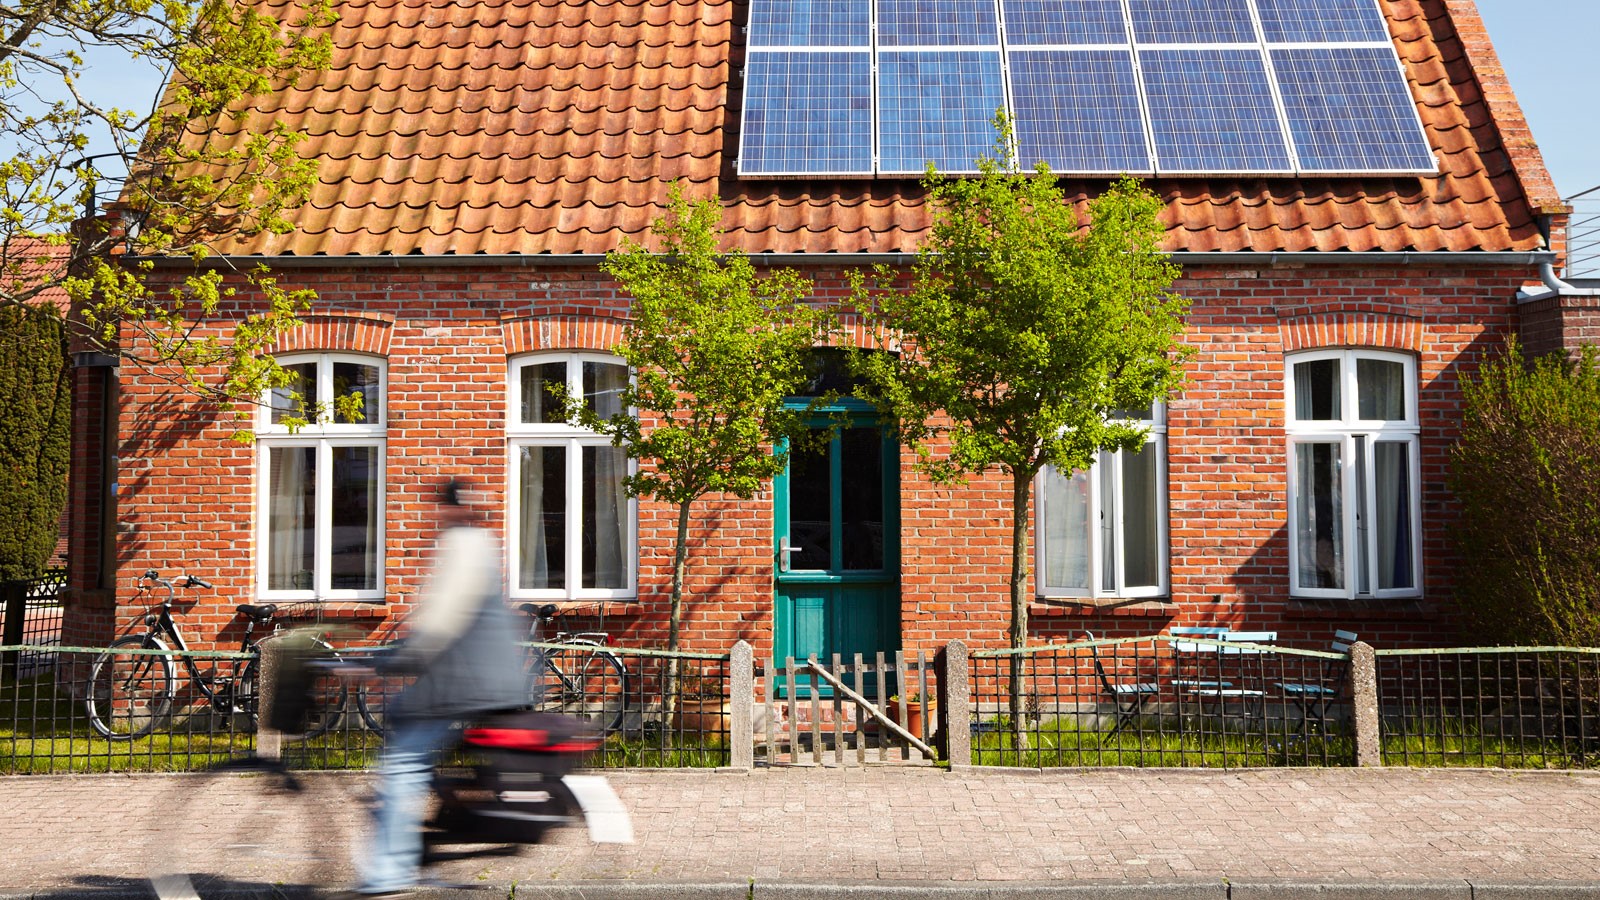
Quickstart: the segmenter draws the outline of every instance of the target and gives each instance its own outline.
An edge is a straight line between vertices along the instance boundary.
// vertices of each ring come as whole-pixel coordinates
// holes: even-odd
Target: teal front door
[[[812,451],[791,453],[787,471],[774,481],[776,575],[774,657],[780,665],[788,657],[800,662],[812,656],[827,664],[836,652],[849,661],[856,652],[868,658],[879,651],[892,652],[900,645],[898,444],[863,414],[836,432],[829,443]],[[819,685],[825,696],[832,693],[824,681]]]

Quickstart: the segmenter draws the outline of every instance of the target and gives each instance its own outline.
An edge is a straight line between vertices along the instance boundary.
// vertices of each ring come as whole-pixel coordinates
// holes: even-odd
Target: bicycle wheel
[[[130,740],[150,734],[169,712],[173,698],[174,666],[170,655],[138,654],[121,652],[131,650],[169,650],[164,643],[150,635],[123,637],[94,659],[89,672],[89,685],[85,699],[87,718],[96,732],[110,740]]]
[[[544,651],[539,677],[535,678],[533,708],[542,711],[558,712],[585,720],[608,733],[622,728],[626,710],[627,674],[619,658],[596,643],[575,640],[567,642],[560,649]]]
[[[366,831],[362,781],[341,772],[293,772],[276,762],[251,757],[227,762],[199,774],[175,776],[177,805],[160,810],[159,825],[153,830],[148,854],[151,886],[159,900],[209,900],[213,898],[255,896],[290,897],[320,896],[320,889],[353,880],[351,842]]]
[[[308,686],[312,706],[303,738],[314,738],[338,727],[348,709],[349,687],[343,679],[324,670],[319,670]],[[334,662],[342,661],[342,657],[331,645],[321,638],[314,638],[313,642],[318,652]]]

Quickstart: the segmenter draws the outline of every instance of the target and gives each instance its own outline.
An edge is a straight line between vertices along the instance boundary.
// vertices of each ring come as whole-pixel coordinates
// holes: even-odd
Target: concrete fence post
[[[939,717],[939,732],[944,736],[943,747],[947,761],[952,770],[969,768],[971,764],[971,706],[970,651],[962,640],[953,640],[940,651],[938,667],[940,690]]]
[[[1350,646],[1349,684],[1352,706],[1351,712],[1355,735],[1356,766],[1371,767],[1382,766],[1379,702],[1377,688],[1377,672],[1375,651],[1369,644],[1359,641]]]
[[[732,648],[730,654],[730,714],[731,768],[746,771],[754,767],[754,723],[755,687],[753,648],[747,641],[740,640]]]
[[[262,641],[259,645],[260,655],[258,661],[256,755],[262,759],[276,760],[281,758],[283,737],[281,733],[271,728],[268,723],[273,720],[272,713],[279,673],[287,647],[286,641],[275,637]]]

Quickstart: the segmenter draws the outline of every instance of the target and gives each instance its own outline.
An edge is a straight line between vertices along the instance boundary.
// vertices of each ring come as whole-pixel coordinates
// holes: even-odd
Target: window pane
[[[831,513],[832,501],[828,450],[824,448],[807,452],[791,452],[789,466],[789,544],[798,549],[790,555],[790,568],[800,570],[830,569],[832,564],[831,545]]]
[[[275,447],[268,450],[267,588],[271,590],[309,590],[315,587],[316,447]]]
[[[1416,587],[1413,554],[1413,524],[1411,520],[1410,444],[1398,442],[1378,442],[1375,449],[1375,517],[1379,589],[1410,589]]]
[[[1102,451],[1098,456],[1096,471],[1099,482],[1099,494],[1100,504],[1098,524],[1100,532],[1100,592],[1112,593],[1116,591],[1116,561],[1117,545],[1115,529],[1120,498],[1115,479],[1115,453]]]
[[[1405,366],[1399,362],[1384,360],[1361,358],[1356,361],[1357,373],[1359,418],[1363,420],[1377,420],[1402,421],[1406,419],[1405,386]]]
[[[1296,487],[1298,492],[1295,537],[1298,556],[1297,587],[1339,589],[1344,586],[1343,512],[1340,486],[1341,446],[1335,443],[1304,443],[1295,445]]]
[[[550,392],[551,386],[566,386],[567,366],[565,362],[554,362],[524,366],[521,370],[521,388],[520,421],[525,424],[561,423],[565,421],[559,406]]]
[[[586,588],[617,589],[625,587],[626,502],[622,481],[627,471],[627,456],[622,448],[607,446],[590,446],[581,449],[583,463],[582,586]]]
[[[622,411],[620,400],[621,394],[627,383],[627,370],[625,366],[609,363],[585,361],[583,365],[584,395],[587,406],[602,418],[608,419]]]
[[[1340,361],[1336,359],[1323,359],[1294,364],[1293,377],[1295,392],[1295,419],[1300,420],[1337,420],[1342,419],[1340,393]]]
[[[1158,452],[1156,442],[1148,441],[1138,453],[1124,453],[1122,461],[1123,557],[1125,587],[1159,587],[1161,580],[1158,517]]]
[[[884,541],[885,533],[882,473],[882,437],[876,428],[849,428],[841,434],[842,470],[841,486],[843,567],[848,570],[881,570],[884,565]]]
[[[380,456],[376,447],[356,447],[336,446],[332,448],[331,533],[330,587],[334,589],[372,590],[378,587],[378,514],[380,498],[378,487]]]
[[[566,450],[560,447],[523,446],[519,448],[520,489],[519,506],[519,587],[527,589],[565,588],[566,530]]]
[[[282,367],[294,377],[291,383],[284,387],[271,389],[268,402],[271,410],[271,423],[280,424],[286,417],[295,416],[310,421],[312,417],[309,412],[317,400],[317,364],[312,362],[289,365]]]
[[[378,424],[383,421],[382,399],[380,392],[379,370],[377,366],[345,362],[335,362],[333,366],[334,396],[333,422],[340,423]],[[339,399],[345,397],[360,397],[360,410],[354,415],[344,415],[339,410]]]
[[[1047,588],[1089,593],[1089,483],[1087,473],[1080,471],[1064,477],[1055,467],[1046,467],[1043,485],[1044,516],[1045,584]]]

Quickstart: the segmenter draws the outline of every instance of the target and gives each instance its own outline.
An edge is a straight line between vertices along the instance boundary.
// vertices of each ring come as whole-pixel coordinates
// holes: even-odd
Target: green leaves
[[[713,200],[689,201],[679,184],[672,189],[668,214],[653,224],[663,249],[657,254],[635,244],[609,256],[601,268],[615,277],[632,297],[632,318],[616,351],[636,374],[621,399],[625,412],[603,421],[584,409],[574,409],[582,423],[605,432],[645,464],[628,482],[629,493],[683,505],[713,491],[749,499],[786,464],[783,454],[770,452],[775,443],[804,439],[806,414],[785,404],[805,383],[804,354],[832,330],[831,313],[804,303],[812,284],[789,269],[759,275],[745,256],[718,252],[720,210]]]
[[[898,358],[883,354],[861,356],[857,363],[884,411],[899,422],[905,438],[920,447],[943,437],[951,444],[947,457],[926,460],[925,470],[946,481],[993,467],[1031,477],[1047,462],[1064,469],[1086,468],[1100,449],[1137,447],[1143,438],[1134,430],[1110,420],[1116,411],[1143,409],[1177,389],[1188,350],[1178,343],[1187,302],[1169,290],[1178,269],[1159,253],[1161,200],[1126,177],[1087,204],[1087,222],[1065,197],[1045,166],[1027,175],[985,157],[978,178],[946,179],[931,172],[925,181],[936,211],[931,237],[921,249],[908,290],[886,289],[887,271],[875,287],[858,278],[854,300],[882,346],[904,345]],[[1004,120],[997,156],[1010,144]]]
[[[1465,401],[1461,433],[1451,453],[1449,485],[1463,512],[1453,531],[1462,561],[1453,596],[1471,635],[1486,642],[1591,646],[1600,640],[1600,483],[1593,475],[1600,466],[1600,351],[1585,345],[1574,360],[1554,354],[1529,362],[1513,339],[1499,356],[1462,384]]]

